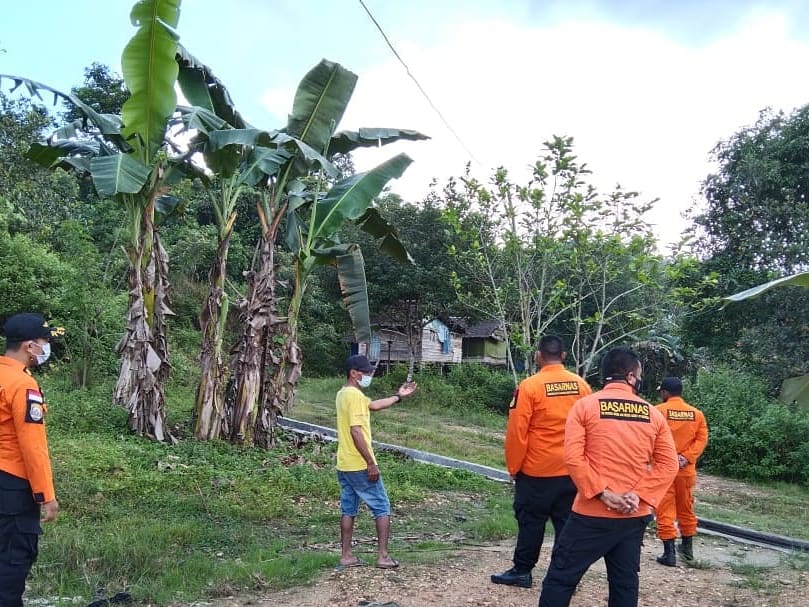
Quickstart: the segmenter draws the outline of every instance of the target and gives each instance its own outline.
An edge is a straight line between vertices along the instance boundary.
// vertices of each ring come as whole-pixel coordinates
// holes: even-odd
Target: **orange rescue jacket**
[[[36,502],[43,503],[54,500],[55,496],[44,421],[46,410],[44,398],[35,379],[28,373],[24,365],[17,360],[4,356],[0,356],[0,470],[14,476],[27,480],[31,486],[33,497]]]
[[[592,392],[590,386],[579,376],[565,369],[562,364],[550,364],[542,367],[538,372],[520,383],[509,413],[505,443],[505,457],[507,470],[512,477],[518,472],[535,477],[567,476],[568,472],[563,457],[565,422],[569,411],[576,400]]]
[[[656,408],[634,394],[630,386],[621,382],[611,382],[603,389],[576,402],[568,417],[565,432],[564,458],[578,491],[572,508],[574,512],[587,516],[617,518],[648,516],[666,492],[678,470],[677,455],[671,433],[665,420]],[[597,497],[605,488],[620,494],[632,491],[640,497],[640,507],[633,514],[623,514],[610,509]]]
[[[708,439],[708,429],[704,414],[699,410],[687,403],[680,396],[672,396],[665,402],[656,406],[666,420],[672,433],[677,453],[684,456],[688,460],[688,464],[679,470],[678,476],[689,477],[696,476],[696,463],[706,447]]]

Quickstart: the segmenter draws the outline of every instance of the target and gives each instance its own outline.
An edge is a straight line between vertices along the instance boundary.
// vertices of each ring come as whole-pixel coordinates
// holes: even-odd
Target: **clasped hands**
[[[606,488],[601,495],[601,499],[605,504],[609,510],[614,510],[623,514],[631,514],[637,511],[639,507],[640,499],[636,493],[630,491],[623,494],[618,494]]]

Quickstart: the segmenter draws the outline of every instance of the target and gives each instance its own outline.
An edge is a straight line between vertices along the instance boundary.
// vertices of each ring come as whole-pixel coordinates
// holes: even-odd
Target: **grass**
[[[126,412],[110,404],[111,385],[73,392],[52,377],[42,380],[49,404],[48,430],[56,486],[62,510],[57,521],[46,526],[28,598],[82,597],[88,601],[99,587],[109,595],[127,589],[138,603],[164,605],[180,600],[193,601],[245,591],[285,587],[309,582],[337,563],[339,556],[339,489],[334,472],[335,444],[315,441],[296,441],[282,433],[279,448],[268,452],[216,442],[201,443],[185,438],[175,445],[158,444],[134,437],[126,431]],[[420,464],[389,454],[380,454],[380,463],[395,511],[391,552],[412,561],[433,559],[437,550],[448,549],[460,541],[488,541],[514,535],[509,487],[466,472]],[[186,432],[193,392],[187,386],[173,385],[170,426],[180,435]],[[358,554],[373,558],[375,532],[372,517],[363,510],[357,521]]]
[[[762,592],[766,592],[770,591],[775,583],[770,578],[768,574],[772,568],[747,564],[731,564],[731,571],[739,577],[739,581],[734,584],[738,587],[745,587]]]
[[[392,408],[372,414],[372,427],[374,440],[413,448],[493,467],[503,468],[503,438],[506,420],[504,416],[488,411],[462,411],[444,406],[426,394],[417,394]],[[301,384],[297,397],[297,403],[290,416],[301,421],[334,428],[335,420],[334,401],[335,395],[344,382],[341,378],[309,380]],[[374,398],[392,394],[395,388],[374,385],[369,395]]]
[[[767,485],[755,485],[737,482],[722,488],[721,492],[712,493],[700,492],[699,481],[695,492],[697,500],[697,512],[699,516],[753,529],[759,531],[809,540],[809,509],[805,508],[809,500],[809,488],[783,483],[775,483]]]
[[[110,403],[111,385],[73,392],[55,376],[42,380],[49,401],[48,428],[57,489],[62,510],[56,523],[47,524],[27,598],[82,597],[88,601],[99,587],[110,594],[127,589],[138,603],[159,605],[310,583],[338,562],[339,490],[334,472],[335,444],[311,439],[303,442],[281,432],[278,449],[267,452],[215,442],[201,443],[188,439],[193,387],[179,383],[168,386],[170,426],[181,439],[176,445],[157,444],[131,436],[126,429],[126,412]],[[393,505],[392,553],[408,562],[433,562],[459,544],[492,542],[516,536],[510,487],[466,472],[422,464],[388,453],[379,453],[380,465]],[[504,415],[447,404],[428,388],[403,403],[373,414],[374,439],[502,468]],[[699,515],[805,538],[808,517],[800,505],[809,495],[805,489],[781,485],[772,487],[726,491],[714,498],[699,496]],[[335,394],[343,380],[304,380],[291,417],[333,427]],[[375,548],[373,518],[364,510],[356,522],[357,555],[372,561]],[[392,394],[392,387],[375,381],[372,396]]]

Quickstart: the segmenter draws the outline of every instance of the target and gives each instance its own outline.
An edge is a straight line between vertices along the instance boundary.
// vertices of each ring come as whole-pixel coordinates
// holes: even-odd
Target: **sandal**
[[[400,563],[395,559],[391,559],[391,563],[383,563],[377,562],[376,567],[382,569],[394,569],[398,567],[399,567]]]
[[[366,565],[365,560],[357,559],[353,561],[348,563],[342,563],[340,562],[335,566],[335,570],[339,571],[346,568],[360,567]]]

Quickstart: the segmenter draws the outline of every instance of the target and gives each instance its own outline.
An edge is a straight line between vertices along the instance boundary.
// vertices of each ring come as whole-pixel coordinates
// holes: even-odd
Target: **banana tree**
[[[166,410],[163,385],[169,374],[169,357],[166,334],[166,319],[171,313],[169,303],[168,260],[155,226],[155,213],[163,197],[168,176],[164,143],[168,121],[176,106],[175,84],[178,70],[175,59],[180,0],[142,0],[134,3],[129,20],[138,29],[122,53],[123,78],[132,96],[124,103],[121,118],[95,112],[76,98],[25,78],[11,77],[17,87],[23,84],[31,94],[41,98],[40,92],[46,92],[72,103],[96,130],[96,138],[84,139],[77,137],[79,124],[68,125],[43,144],[32,146],[31,157],[41,162],[70,167],[90,174],[99,196],[114,197],[126,210],[128,236],[126,250],[128,261],[129,304],[124,335],[117,346],[121,359],[119,375],[114,392],[115,401],[129,409],[129,427],[138,434],[162,441],[172,438],[165,426]]]
[[[178,81],[182,93],[191,104],[190,108],[180,108],[184,127],[195,134],[189,147],[202,155],[207,172],[198,172],[205,182],[217,229],[217,249],[209,273],[208,293],[200,311],[199,320],[202,334],[199,356],[200,376],[197,388],[194,412],[194,436],[202,441],[229,434],[228,421],[224,406],[224,387],[227,381],[225,365],[223,361],[223,343],[230,298],[225,288],[228,253],[237,215],[237,203],[245,188],[256,183],[248,164],[254,162],[249,146],[228,146],[214,150],[207,145],[207,134],[214,130],[223,130],[248,126],[236,110],[226,88],[210,69],[180,46],[176,57],[179,68]]]
[[[324,197],[321,191],[339,175],[330,159],[337,153],[346,153],[359,147],[378,146],[402,139],[419,140],[427,137],[414,131],[395,129],[364,129],[334,134],[351,96],[358,77],[338,64],[323,60],[304,77],[298,88],[287,127],[279,132],[253,129],[235,129],[209,133],[208,142],[212,150],[231,145],[250,146],[263,161],[254,167],[264,175],[258,213],[262,231],[254,257],[254,265],[247,277],[247,293],[240,305],[244,331],[233,352],[231,389],[227,396],[227,414],[231,421],[229,439],[238,442],[251,442],[264,447],[272,446],[276,417],[290,409],[301,370],[301,355],[297,340],[297,318],[308,278],[317,260],[335,262],[344,288],[343,297],[361,336],[369,334],[364,272],[358,247],[335,248],[337,231],[347,221],[354,221],[381,238],[384,249],[407,257],[394,232],[370,206],[374,196],[379,193],[389,179],[400,176],[410,161],[403,155],[364,174],[336,183]],[[283,228],[286,243],[296,255],[295,279],[285,313],[279,309],[275,255]]]
[[[773,280],[750,288],[725,298],[726,305],[755,297],[773,288],[785,286],[798,286],[809,289],[809,271]],[[788,378],[783,381],[779,395],[779,400],[787,404],[797,403],[805,408],[809,408],[809,374]]]

